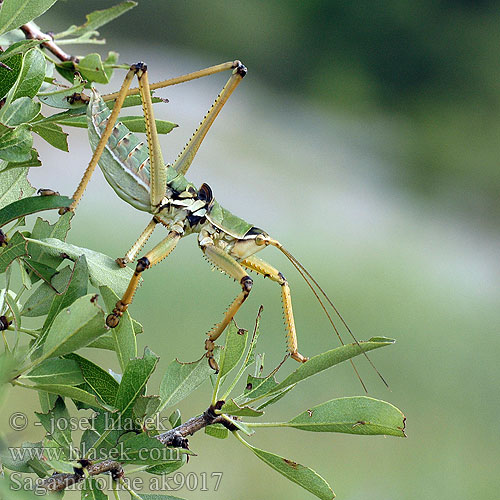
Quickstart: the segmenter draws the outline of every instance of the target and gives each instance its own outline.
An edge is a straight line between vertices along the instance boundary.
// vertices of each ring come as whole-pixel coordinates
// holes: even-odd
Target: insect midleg
[[[235,61],[232,74],[225,85],[217,98],[205,116],[200,125],[173,164],[173,168],[178,172],[185,175],[189,168],[203,140],[215,119],[233,92],[246,74],[247,70],[245,66],[239,61]]]
[[[80,182],[73,196],[73,203],[70,205],[69,210],[74,211],[80,200],[96,167],[115,124],[124,101],[128,89],[134,76],[135,71],[131,68],[126,75],[120,90],[117,95],[116,102],[104,131],[95,150]],[[69,209],[62,209],[58,212],[62,215],[62,214]]]
[[[113,310],[106,319],[106,323],[108,327],[113,328],[118,325],[121,317],[131,303],[139,283],[141,274],[147,269],[153,266],[168,256],[174,249],[182,235],[176,231],[171,231],[164,240],[159,243],[142,257],[138,260],[136,269],[122,298],[116,304]]]
[[[269,264],[256,256],[251,256],[241,261],[242,266],[255,271],[265,277],[269,277],[272,281],[277,282],[281,287],[282,302],[286,329],[287,333],[287,349],[292,358],[299,362],[304,362],[309,360],[298,352],[298,345],[293,313],[290,290],[287,280],[279,271]]]
[[[134,261],[137,255],[152,234],[158,222],[154,217],[146,227],[137,240],[123,258],[117,258],[116,261],[120,267],[125,267],[129,263]]]
[[[166,167],[163,160],[154,116],[149,81],[148,83],[147,67],[143,62],[132,66],[136,68],[145,123],[148,146],[150,158],[150,198],[152,208],[158,206],[161,202],[165,195],[167,179]]]
[[[242,290],[230,305],[226,311],[222,320],[218,323],[207,333],[208,337],[205,346],[210,364],[217,372],[217,365],[213,357],[214,342],[223,332],[248,296],[252,288],[253,280],[236,260],[224,251],[212,244],[208,244],[201,247],[209,262],[228,275],[240,283]]]

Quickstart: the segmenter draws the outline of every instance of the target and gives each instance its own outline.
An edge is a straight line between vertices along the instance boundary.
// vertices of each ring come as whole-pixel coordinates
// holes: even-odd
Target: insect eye
[[[213,196],[212,191],[209,185],[205,183],[200,187],[198,194],[199,199],[208,203],[212,200]]]

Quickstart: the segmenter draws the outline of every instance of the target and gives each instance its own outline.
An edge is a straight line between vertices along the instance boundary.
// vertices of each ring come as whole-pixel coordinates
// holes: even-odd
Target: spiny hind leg
[[[202,250],[210,263],[240,283],[242,290],[228,308],[224,314],[223,319],[218,323],[207,333],[208,337],[205,343],[206,354],[210,365],[217,373],[218,367],[213,355],[213,351],[215,346],[214,342],[221,335],[248,296],[252,288],[253,283],[252,279],[235,259],[221,249],[211,243],[206,245],[201,246]]]
[[[116,303],[115,307],[106,319],[107,326],[114,329],[119,323],[121,317],[131,303],[139,283],[141,274],[147,269],[153,266],[168,256],[173,251],[182,235],[176,231],[171,231],[166,238],[156,245],[156,246],[137,261],[136,269],[122,298]]]
[[[284,276],[276,269],[272,266],[264,261],[254,256],[251,256],[241,261],[242,265],[247,268],[253,270],[262,275],[281,285],[281,292],[285,324],[287,332],[287,350],[292,358],[299,362],[306,362],[308,359],[298,352],[298,345],[293,313],[290,290],[288,283]]]

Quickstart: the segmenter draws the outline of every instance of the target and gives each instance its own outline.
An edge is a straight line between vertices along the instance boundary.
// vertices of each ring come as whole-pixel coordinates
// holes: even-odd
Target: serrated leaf
[[[26,197],[20,200],[11,203],[0,210],[0,227],[18,218],[38,212],[58,208],[69,207],[73,200],[64,196],[35,196],[31,197]],[[64,222],[69,220],[72,216],[64,217]],[[45,237],[52,236],[49,232]],[[43,253],[41,249],[38,253]]]
[[[213,371],[208,364],[207,358],[204,356],[197,361],[190,363],[184,363],[180,362],[176,359],[169,364],[163,377],[160,387],[160,396],[162,400],[162,404],[159,410],[160,411],[167,407],[174,406],[184,399],[205,381],[208,380]],[[220,354],[219,349],[213,353],[217,360]]]
[[[107,500],[108,497],[101,489],[98,482],[94,479],[88,476],[84,481],[82,488],[82,494],[81,498],[85,500]]]
[[[129,312],[125,311],[120,320],[120,322],[117,327],[111,329],[111,334],[114,340],[114,349],[118,357],[121,369],[124,370],[129,362],[129,360],[137,356],[137,345],[136,338],[131,318]],[[111,313],[119,298],[108,286],[103,286],[99,289],[104,300],[108,313]]]
[[[20,40],[14,43],[7,48],[4,52],[0,53],[0,62],[4,62],[4,60],[15,55],[20,54],[24,54],[30,50],[40,45],[44,41],[36,39],[29,39],[25,40]]]
[[[137,358],[129,361],[124,373],[116,395],[115,406],[122,414],[130,412],[137,398],[144,393],[146,384],[153,372],[158,362],[159,357],[146,347],[144,351],[143,358]]]
[[[23,124],[13,128],[0,124],[0,159],[10,162],[21,162],[31,159],[31,151],[33,140],[27,124]]]
[[[41,105],[42,104],[34,102],[30,97],[20,97],[10,103],[3,112],[2,117],[2,124],[12,127],[29,122],[35,118],[40,113]]]
[[[10,90],[15,84],[20,73],[22,69],[22,60],[23,58],[22,54],[17,54],[13,56],[6,58],[2,61],[9,69],[5,67],[0,67],[0,99],[6,96]]]
[[[179,409],[176,409],[169,417],[169,421],[172,428],[174,428],[182,424],[181,416],[181,413]]]
[[[146,131],[144,119],[143,117],[129,116],[124,116],[119,119],[131,132],[138,133],[145,133]],[[79,128],[87,128],[87,116],[69,115],[66,117],[61,116],[61,118],[57,119],[57,123],[62,125],[71,126]],[[160,134],[167,134],[179,125],[168,121],[160,120],[155,120],[157,128],[157,132]]]
[[[219,377],[222,381],[227,375],[239,362],[242,358],[246,347],[248,337],[248,333],[246,330],[238,329],[233,321],[229,327],[226,336],[226,340],[224,349],[221,355],[220,366]]]
[[[18,162],[6,162],[0,161],[0,172],[3,176],[3,173],[9,170],[18,168],[29,167],[37,167],[42,165],[42,164],[39,158],[38,153],[36,149],[32,148],[31,151],[31,156],[29,160]]]
[[[221,424],[213,424],[205,427],[204,432],[208,435],[215,438],[220,439],[225,439],[227,438],[229,434],[229,430]]]
[[[9,241],[8,245],[0,249],[0,273],[5,272],[14,259],[22,256],[27,255],[27,243],[25,239],[21,233],[16,232]]]
[[[80,26],[73,25],[63,32],[55,35],[54,38],[59,39],[69,36],[78,37],[90,32],[93,32],[102,26],[113,20],[138,4],[133,1],[125,1],[106,9],[98,10],[86,15],[86,22]]]
[[[293,372],[274,388],[273,393],[312,376],[333,366],[347,360],[366,352],[393,344],[395,340],[382,337],[378,337],[373,340],[362,341],[357,344],[347,344],[337,348],[325,352],[313,357],[306,362],[302,364]]]
[[[79,94],[83,91],[84,83],[78,83],[70,88],[65,88],[48,92],[39,93],[38,97],[41,102],[49,106],[60,109],[71,109],[82,108],[86,104],[80,101],[71,102],[71,97],[74,93]]]
[[[351,434],[370,435],[391,435],[405,438],[405,418],[401,411],[389,403],[364,396],[334,399],[311,408],[293,418],[283,425],[306,431],[321,432],[339,432]]]
[[[109,78],[105,71],[100,55],[97,53],[93,53],[86,56],[77,63],[75,65],[77,69],[82,75],[86,79],[90,81],[104,84],[109,83]]]
[[[234,416],[240,416],[257,417],[262,416],[264,412],[255,409],[248,406],[239,406],[232,398],[222,406],[221,411],[226,414]]]
[[[294,482],[319,498],[323,500],[332,500],[335,496],[331,488],[323,478],[313,470],[307,467],[293,461],[263,450],[254,447],[247,444],[254,454],[266,464],[290,480]]]
[[[174,472],[183,466],[187,463],[187,455],[181,453],[180,460],[175,460],[157,464],[146,468],[146,472],[156,475],[166,475],[170,474]]]
[[[119,457],[118,461],[125,464],[141,464],[154,466],[161,462],[178,462],[182,454],[189,454],[189,450],[165,447],[158,439],[151,437],[144,433],[129,436],[127,436],[119,442],[127,453]]]
[[[0,35],[29,22],[38,17],[51,7],[57,0],[4,0],[0,12]]]
[[[124,293],[133,274],[133,271],[129,267],[121,268],[116,264],[115,260],[108,256],[88,249],[69,244],[53,238],[49,238],[41,240],[35,240],[28,238],[29,242],[42,247],[51,255],[59,256],[64,253],[72,260],[76,260],[80,255],[85,255],[92,285],[96,287],[107,286],[120,296]]]
[[[98,401],[96,396],[78,387],[71,386],[67,385],[57,384],[36,384],[29,387],[38,391],[44,391],[61,396],[68,397],[76,401],[82,402],[92,407],[98,406]]]
[[[51,282],[51,287],[47,282],[42,282],[38,288],[30,295],[24,304],[22,311],[22,315],[28,317],[36,317],[46,315],[51,307],[54,297],[58,293],[62,293],[67,289],[72,273],[72,267],[66,266],[52,277]]]
[[[84,381],[81,369],[76,361],[69,359],[52,358],[47,360],[34,368],[28,373],[22,377],[38,384],[59,384],[75,386],[83,383]]]
[[[54,296],[53,300],[42,329],[42,334],[48,331],[52,326],[56,318],[62,310],[68,307],[72,304],[79,298],[87,294],[88,284],[88,269],[85,256],[81,256],[75,263],[72,272],[68,286],[63,293]],[[44,340],[41,336],[39,340]]]
[[[84,380],[92,391],[94,393],[107,405],[114,406],[119,384],[109,373],[89,360],[72,352],[66,356],[70,360],[76,362],[80,369]]]
[[[22,68],[21,72],[17,80],[16,87],[12,100],[22,97],[28,97],[33,98],[38,92],[44,80],[46,71],[46,64],[44,55],[38,48],[34,48],[26,53],[23,59]]]
[[[36,133],[51,145],[60,150],[67,152],[69,151],[68,144],[67,140],[68,134],[64,132],[60,126],[55,123],[46,123],[32,126],[32,131]]]
[[[0,209],[11,203],[25,197],[31,196],[35,191],[27,179],[28,168],[17,168],[19,169],[10,170],[6,172],[2,172],[2,181],[0,184]]]
[[[41,356],[36,360],[38,364],[48,358],[60,356],[71,353],[88,344],[93,340],[103,334],[106,330],[104,322],[104,314],[101,308],[92,299],[94,295],[90,294],[79,298],[68,307],[60,312],[55,318],[43,344]]]
[[[133,411],[134,417],[142,421],[146,419],[149,419],[156,414],[161,402],[160,396],[152,395],[150,396],[139,396],[135,402],[133,407]]]
[[[71,457],[72,449],[72,441],[70,420],[70,416],[63,399],[58,397],[53,408],[48,413],[43,413],[35,412],[36,415],[51,439],[56,442],[63,451],[66,458]]]

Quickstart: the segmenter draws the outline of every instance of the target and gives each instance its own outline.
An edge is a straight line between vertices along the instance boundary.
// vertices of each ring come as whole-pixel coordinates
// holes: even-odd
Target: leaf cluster
[[[143,327],[125,311],[117,329],[106,328],[105,317],[123,294],[133,273],[129,268],[119,268],[110,256],[71,244],[68,239],[73,213],[68,211],[54,223],[33,215],[44,211],[70,207],[71,199],[43,189],[39,197],[26,177],[30,168],[42,165],[33,146],[33,134],[37,134],[54,147],[68,151],[67,134],[61,126],[86,127],[86,90],[94,83],[107,83],[117,65],[118,54],[111,52],[104,59],[97,53],[80,58],[67,56],[60,47],[66,44],[102,43],[97,30],[135,5],[131,0],[88,15],[85,23],[48,37],[26,38],[26,33],[42,33],[32,21],[52,6],[56,0],[3,0],[0,15],[0,83],[0,329],[4,348],[0,358],[0,394],[10,383],[17,390],[36,391],[41,409],[36,415],[45,432],[41,440],[12,450],[5,446],[1,451],[1,464],[5,470],[33,474],[46,481],[66,474],[83,483],[82,498],[108,498],[89,474],[89,465],[111,460],[128,475],[141,470],[154,475],[167,475],[186,465],[191,452],[185,439],[174,446],[165,446],[163,437],[172,431],[182,437],[194,419],[183,420],[178,405],[203,383],[207,388],[207,399],[200,403],[201,416],[194,417],[209,438],[225,439],[232,433],[252,454],[293,482],[322,499],[333,499],[334,493],[326,481],[313,470],[294,461],[253,446],[246,439],[260,428],[287,428],[312,432],[339,432],[352,434],[404,436],[404,415],[389,403],[366,397],[335,398],[278,423],[261,421],[267,408],[293,392],[302,381],[365,352],[393,344],[388,338],[373,338],[365,342],[345,345],[315,356],[278,382],[279,366],[264,375],[264,355],[257,352],[260,329],[260,311],[252,335],[232,323],[227,331],[224,345],[213,353],[221,370],[215,375],[204,356],[189,364],[174,360],[164,368],[151,348],[137,349]],[[91,358],[96,349],[116,354],[119,374],[97,364]],[[88,427],[79,438],[70,424],[73,411],[87,419]],[[144,120],[126,116],[121,119],[133,131],[144,131]],[[151,390],[149,380],[158,367],[163,371],[159,388]],[[159,121],[159,129],[166,134],[176,125]],[[158,425],[164,412],[168,412],[169,429]],[[140,104],[136,95],[126,99],[127,107]],[[10,489],[7,480],[0,482],[0,496]],[[132,497],[147,499],[151,496],[129,491]],[[155,495],[161,500],[173,497]]]

